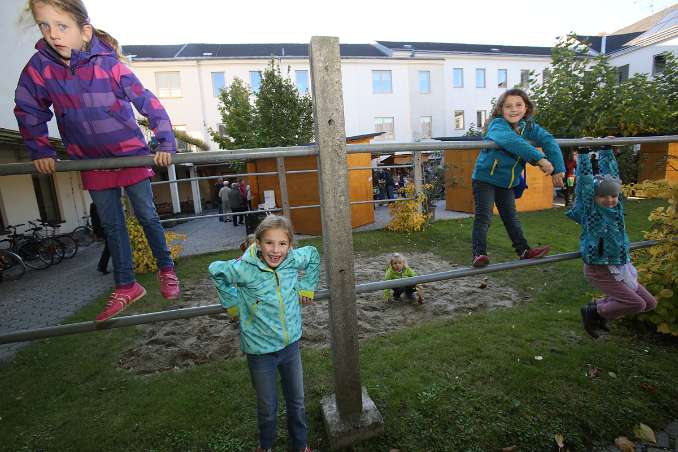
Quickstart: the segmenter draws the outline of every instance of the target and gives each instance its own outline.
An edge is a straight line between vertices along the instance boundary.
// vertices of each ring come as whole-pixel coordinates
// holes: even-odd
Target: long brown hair
[[[114,50],[117,59],[124,60],[118,41],[105,31],[98,29],[91,25],[90,20],[87,10],[84,4],[81,0],[28,0],[25,12],[31,14],[35,20],[35,4],[40,3],[51,6],[64,12],[70,15],[81,29],[86,25],[90,25],[95,36]]]
[[[508,96],[520,96],[526,104],[527,110],[524,119],[528,119],[532,117],[535,111],[535,107],[534,103],[530,100],[527,94],[524,90],[517,88],[513,88],[507,90],[501,94],[496,103],[491,113],[491,119],[503,116],[502,111],[503,106]]]

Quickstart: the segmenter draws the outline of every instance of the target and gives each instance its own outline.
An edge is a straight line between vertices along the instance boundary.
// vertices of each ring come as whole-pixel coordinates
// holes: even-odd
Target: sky
[[[572,31],[586,35],[596,35],[601,32],[611,33],[676,3],[675,0],[523,0],[516,2],[502,0],[432,1],[306,0],[259,0],[255,2],[230,0],[84,0],[93,25],[110,33],[123,44],[236,43],[308,43],[312,36],[338,36],[341,43],[369,43],[379,40],[445,42],[513,45],[552,46],[556,38]]]

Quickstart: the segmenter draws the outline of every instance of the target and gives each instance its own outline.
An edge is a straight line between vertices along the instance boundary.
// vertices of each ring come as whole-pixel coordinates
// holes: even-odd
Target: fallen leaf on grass
[[[609,377],[613,378],[617,378],[617,376],[615,372],[609,371],[611,372],[608,372]]]
[[[513,452],[517,450],[518,448],[518,446],[517,445],[513,445],[511,446],[502,448],[501,451],[504,452]]]
[[[656,387],[650,384],[645,383],[641,383],[639,386],[641,390],[650,394],[655,394],[656,392]]]
[[[595,378],[599,376],[600,370],[600,369],[594,366],[588,365],[587,366],[587,371],[586,375],[590,378]]]
[[[622,452],[634,452],[635,448],[635,444],[627,438],[623,436],[622,436],[615,439],[615,446]]]
[[[533,358],[538,361],[539,361],[543,360],[543,356],[538,355]]]
[[[634,435],[639,439],[652,443],[656,443],[656,438],[653,430],[648,426],[642,423],[634,428]]]
[[[564,444],[564,436],[561,434],[559,433],[553,436],[555,440],[557,445],[558,445],[559,451],[563,449],[564,449],[565,445]]]

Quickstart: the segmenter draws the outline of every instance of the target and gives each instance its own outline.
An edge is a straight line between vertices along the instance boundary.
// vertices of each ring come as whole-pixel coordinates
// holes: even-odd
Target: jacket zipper
[[[495,170],[498,163],[498,159],[495,159],[491,169],[490,174],[492,176]]]
[[[280,288],[280,283],[278,275],[276,271],[273,271],[276,281],[278,300],[279,298],[280,317],[281,323],[283,330],[284,342],[285,346],[289,345],[289,338],[284,312],[284,304]]]
[[[511,173],[511,178],[507,188],[511,188],[513,184],[514,178],[515,180],[515,175],[514,173],[515,169],[518,164],[520,159],[517,159],[515,163],[512,168]]]

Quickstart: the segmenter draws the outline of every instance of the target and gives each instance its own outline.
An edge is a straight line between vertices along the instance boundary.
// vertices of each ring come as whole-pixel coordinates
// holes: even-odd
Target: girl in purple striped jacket
[[[159,144],[153,159],[156,165],[164,167],[170,165],[176,145],[169,117],[157,98],[143,87],[135,75],[120,60],[117,41],[106,33],[92,26],[86,9],[81,0],[29,0],[27,7],[43,36],[36,44],[36,52],[22,71],[15,94],[15,114],[23,140],[39,174],[54,174],[57,155],[49,143],[47,123],[52,119],[52,107],[63,143],[71,159],[94,159],[150,155],[149,147],[135,119],[132,104],[146,118]],[[87,170],[81,173],[83,187],[88,190],[100,216],[112,258],[116,286],[104,310],[96,317],[96,321],[104,321],[114,316],[145,295],[146,291],[135,279],[131,249],[121,197],[123,187],[141,224],[158,265],[161,294],[168,299],[177,299],[180,294],[179,281],[153,201],[150,179],[154,174],[150,167]]]

